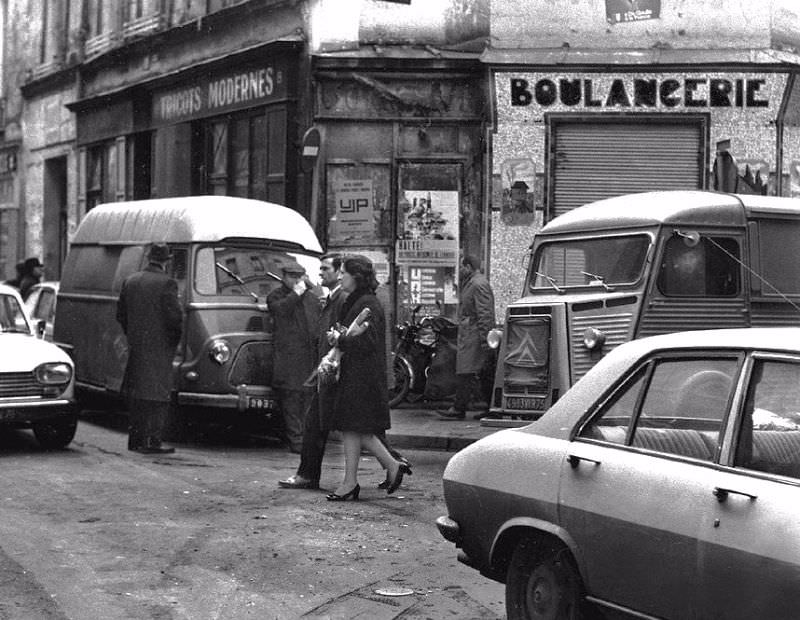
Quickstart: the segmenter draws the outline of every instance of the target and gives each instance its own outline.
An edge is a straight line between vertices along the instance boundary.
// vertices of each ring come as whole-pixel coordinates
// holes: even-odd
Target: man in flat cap
[[[267,304],[274,318],[273,363],[273,386],[276,390],[284,421],[285,431],[291,452],[301,453],[304,422],[312,394],[311,388],[303,385],[319,361],[316,357],[316,334],[321,312],[319,298],[304,268],[294,260],[287,260],[282,267],[282,285],[267,295]]]
[[[117,319],[127,337],[129,352],[123,383],[123,393],[126,397],[129,414],[129,432],[128,449],[147,454],[161,454],[174,452],[174,448],[162,446],[162,437],[173,387],[173,360],[182,332],[182,312],[178,297],[177,281],[167,273],[167,266],[172,257],[169,247],[163,243],[153,243],[148,250],[148,265],[142,270],[131,275],[123,282],[117,307]]]

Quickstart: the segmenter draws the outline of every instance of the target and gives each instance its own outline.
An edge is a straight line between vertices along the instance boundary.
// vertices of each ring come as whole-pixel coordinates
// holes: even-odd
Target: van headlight
[[[209,354],[212,360],[221,366],[230,359],[231,355],[230,347],[225,340],[216,340],[211,343],[209,350]]]
[[[69,383],[72,377],[72,369],[69,364],[62,362],[52,362],[39,365],[34,372],[36,378],[39,383],[45,385],[65,385]]]
[[[488,333],[486,339],[488,346],[492,349],[498,349],[502,341],[503,333],[502,329],[496,328],[492,328]]]
[[[583,340],[584,344],[589,351],[602,347],[606,339],[606,335],[601,330],[591,327],[584,329]]]

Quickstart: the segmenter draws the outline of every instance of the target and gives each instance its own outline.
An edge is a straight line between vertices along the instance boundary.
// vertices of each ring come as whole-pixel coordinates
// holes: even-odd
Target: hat
[[[33,257],[25,260],[23,265],[23,269],[29,272],[33,269],[38,267],[43,268],[44,266],[37,257]]]
[[[147,256],[150,261],[162,263],[171,259],[172,257],[171,251],[169,247],[166,243],[153,243],[148,250]]]
[[[297,274],[301,275],[306,273],[306,269],[301,265],[297,262],[293,260],[290,260],[282,265],[282,271],[287,274]]]

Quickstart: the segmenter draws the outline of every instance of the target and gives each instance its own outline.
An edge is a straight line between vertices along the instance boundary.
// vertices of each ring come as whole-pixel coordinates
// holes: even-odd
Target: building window
[[[88,149],[87,156],[86,185],[86,206],[88,210],[100,204],[115,201],[115,177],[117,153],[115,142],[108,142]]]
[[[277,113],[261,111],[219,119],[203,124],[201,131],[205,136],[206,148],[206,165],[205,192],[211,194],[237,196],[271,201],[281,204],[285,202],[286,149],[285,110],[280,109]]]
[[[88,0],[88,34],[89,38],[95,37],[115,30],[114,12],[116,5],[116,0]]]

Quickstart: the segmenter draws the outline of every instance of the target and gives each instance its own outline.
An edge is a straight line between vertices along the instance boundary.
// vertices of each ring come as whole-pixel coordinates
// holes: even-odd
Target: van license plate
[[[545,409],[545,399],[540,397],[506,397],[506,409],[513,410],[541,410]]]
[[[276,409],[276,401],[272,399],[256,397],[248,397],[248,409],[268,410]]]

